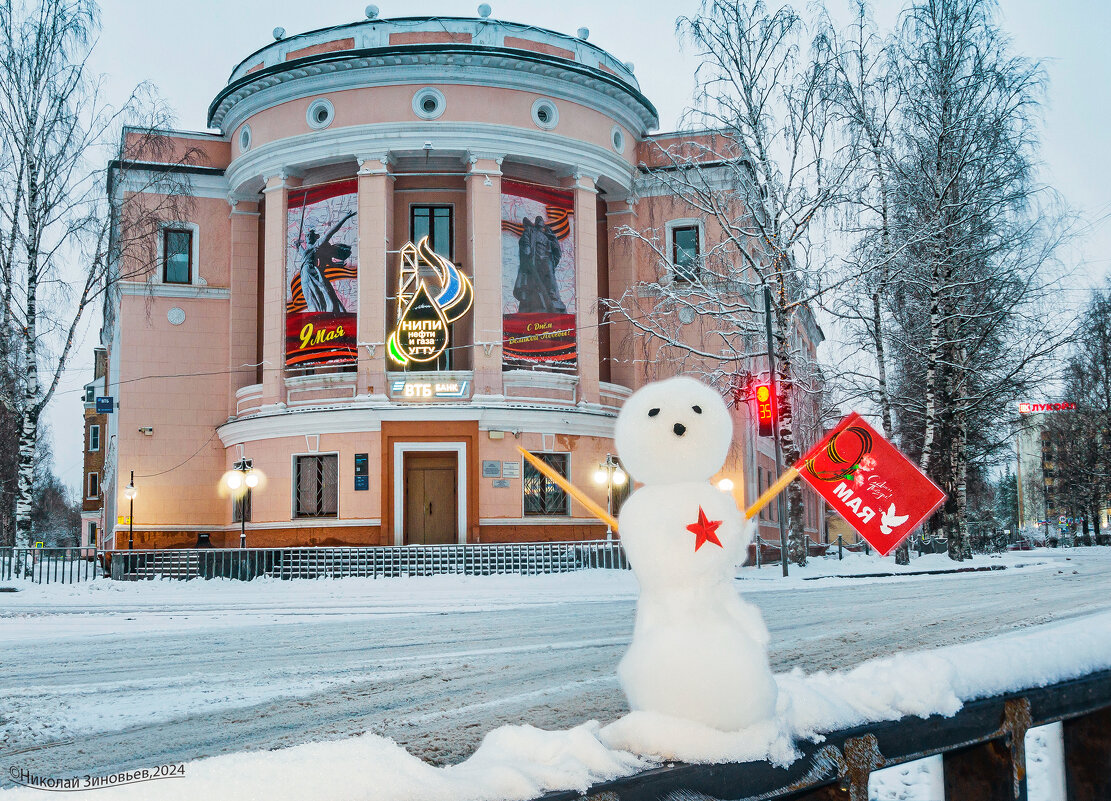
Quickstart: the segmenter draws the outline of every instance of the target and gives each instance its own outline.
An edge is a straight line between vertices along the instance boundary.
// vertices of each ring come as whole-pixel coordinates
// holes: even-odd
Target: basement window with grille
[[[300,518],[315,517],[337,517],[338,505],[338,454],[333,454],[299,456],[295,457],[294,495],[294,517]]]
[[[569,499],[566,493],[554,482],[534,467],[526,460],[524,464],[523,483],[524,499],[523,510],[525,516],[569,516]],[[532,454],[553,468],[563,478],[569,478],[569,453],[534,453]]]

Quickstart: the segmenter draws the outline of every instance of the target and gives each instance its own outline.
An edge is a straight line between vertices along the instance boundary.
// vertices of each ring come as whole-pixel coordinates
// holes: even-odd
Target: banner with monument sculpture
[[[358,256],[357,180],[349,179],[289,191],[287,204],[286,265],[286,335],[285,366],[293,368],[353,364],[357,362]]]
[[[502,254],[503,370],[538,369],[566,372],[576,371],[576,278],[573,192],[503,179],[502,184]]]

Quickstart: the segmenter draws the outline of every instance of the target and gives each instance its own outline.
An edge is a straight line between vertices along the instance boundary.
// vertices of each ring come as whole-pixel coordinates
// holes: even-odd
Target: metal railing
[[[673,764],[592,786],[586,792],[564,791],[542,795],[543,801],[579,801],[585,797],[610,801],[660,801],[664,799],[762,799],[766,801],[867,801],[869,776],[875,770],[942,754],[946,800],[951,801],[1026,801],[1025,734],[1032,728],[1062,720],[1066,796],[1069,801],[1108,801],[1111,797],[1111,671],[1102,671],[1079,679],[968,702],[953,716],[907,717],[900,720],[869,724],[824,734],[820,742],[797,742],[801,756],[785,768],[766,762],[699,764]]]
[[[0,548],[0,580],[14,580],[21,579],[37,583],[74,583],[93,580],[100,575],[97,549],[92,547],[22,548]]]
[[[282,579],[364,577],[375,578],[448,574],[480,575],[561,573],[591,568],[628,569],[628,563],[619,541],[583,541],[511,544],[422,545],[363,547],[321,547],[222,549],[214,548],[104,551],[111,577],[116,580],[219,578],[246,580],[266,576]]]

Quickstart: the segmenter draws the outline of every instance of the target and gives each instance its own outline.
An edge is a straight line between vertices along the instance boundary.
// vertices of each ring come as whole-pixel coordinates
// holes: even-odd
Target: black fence
[[[786,768],[763,762],[702,765],[674,764],[593,786],[585,792],[556,792],[542,796],[543,801],[578,801],[583,798],[610,801],[710,801],[732,799],[775,801],[867,801],[869,776],[874,770],[942,754],[945,796],[948,801],[1027,801],[1025,735],[1030,728],[1063,720],[1066,801],[1111,801],[1111,671],[1102,671],[1083,678],[966,703],[954,716],[909,717],[898,721],[870,724],[825,734],[821,743],[798,743],[802,756]]]
[[[250,580],[260,576],[268,576],[281,579],[363,577],[377,578],[447,574],[481,575],[562,573],[591,568],[628,569],[625,553],[617,540],[511,544],[417,545],[391,547],[307,547],[291,548],[115,550],[103,552],[111,577],[118,580],[218,578]]]
[[[24,579],[36,583],[75,583],[93,580],[101,575],[97,558],[98,550],[93,547],[59,548],[0,548],[0,580]]]

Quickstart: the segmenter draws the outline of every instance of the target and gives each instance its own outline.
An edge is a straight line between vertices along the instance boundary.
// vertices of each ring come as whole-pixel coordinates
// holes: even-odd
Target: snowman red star
[[[698,551],[701,546],[708,541],[721,547],[723,547],[715,532],[719,526],[721,526],[723,521],[712,521],[707,518],[701,506],[699,506],[698,521],[695,523],[687,525],[687,530],[696,535],[695,551]]]

